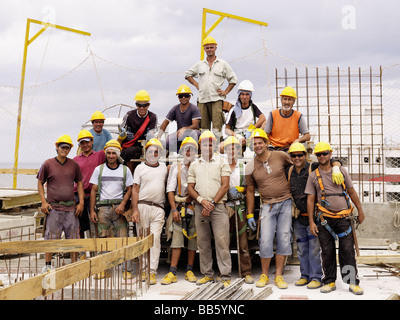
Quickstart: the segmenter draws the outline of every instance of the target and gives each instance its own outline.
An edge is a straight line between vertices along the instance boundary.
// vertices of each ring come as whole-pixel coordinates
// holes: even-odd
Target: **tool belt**
[[[188,232],[188,228],[190,224],[190,220],[194,217],[193,216],[189,214],[188,216],[186,213],[188,208],[189,208],[194,211],[194,208],[192,204],[187,202],[183,203],[179,203],[179,205],[177,207],[178,212],[180,212],[181,218],[182,227],[182,231],[185,237],[190,240],[196,237],[197,236],[197,232],[195,232],[193,236],[189,236]]]
[[[106,200],[100,200],[96,202],[96,206],[99,207],[105,206],[118,205],[122,202],[122,199],[108,199]]]
[[[159,208],[163,209],[165,208],[161,205],[157,203],[152,202],[150,201],[140,200],[139,199],[138,204],[144,204],[152,206],[155,206]]]
[[[68,207],[73,206],[77,203],[74,201],[61,201],[59,202],[51,202],[50,205],[60,205]]]

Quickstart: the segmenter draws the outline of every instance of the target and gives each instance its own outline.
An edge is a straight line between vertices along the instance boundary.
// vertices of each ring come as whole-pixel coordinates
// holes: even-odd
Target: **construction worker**
[[[60,239],[63,231],[67,239],[79,239],[79,217],[82,213],[84,206],[84,194],[82,180],[82,174],[78,164],[74,160],[67,157],[73,145],[70,135],[62,135],[55,141],[57,155],[55,158],[47,159],[42,165],[37,176],[38,182],[38,191],[41,201],[41,211],[45,216],[45,226],[44,239]],[[45,253],[45,265],[42,272],[46,272],[52,268],[51,261],[52,253]],[[74,193],[74,183],[76,183],[79,197],[79,203],[76,203]],[[77,261],[77,253],[71,253],[71,262]],[[47,193],[45,197],[45,182],[46,184]]]
[[[182,142],[186,137],[190,136],[197,142],[200,135],[199,126],[201,115],[198,107],[189,102],[192,94],[191,90],[187,85],[183,84],[177,90],[176,94],[180,103],[172,107],[160,127],[157,138],[160,139],[170,122],[175,120],[177,124],[177,131],[172,133],[167,136],[166,140],[167,158],[170,151],[178,152]]]
[[[185,72],[185,79],[199,90],[198,105],[201,115],[201,126],[202,130],[211,130],[211,122],[213,132],[219,142],[222,135],[221,131],[224,123],[223,108],[223,101],[237,83],[237,77],[228,63],[216,56],[217,43],[213,37],[207,35],[202,44],[207,57],[203,60],[198,62]],[[225,80],[229,81],[226,90],[221,90]],[[194,78],[199,77],[198,83]]]
[[[320,248],[317,237],[310,233],[307,209],[307,194],[304,193],[309,174],[317,168],[319,164],[318,162],[311,163],[307,162],[307,152],[303,144],[299,143],[293,143],[290,147],[288,151],[294,165],[287,168],[286,173],[291,191],[294,208],[292,212],[293,218],[292,224],[297,244],[297,253],[300,263],[300,269],[301,275],[299,280],[295,282],[295,286],[302,286],[307,285],[307,289],[316,289],[322,286],[321,278],[322,270],[321,271]],[[335,159],[331,159],[332,166],[338,170],[332,170],[332,181],[340,186],[343,181],[343,175],[340,170],[341,163]]]
[[[229,220],[224,202],[227,198],[226,194],[229,188],[229,179],[231,171],[227,160],[214,153],[217,143],[217,139],[211,131],[207,130],[200,135],[199,142],[201,150],[201,156],[192,163],[189,168],[188,185],[188,191],[190,196],[197,201],[195,204],[195,222],[197,234],[197,243],[200,260],[200,271],[204,276],[195,283],[200,285],[214,280],[213,262],[211,240],[213,234],[215,244],[217,260],[221,280],[226,287],[230,284],[231,272],[231,259],[229,247],[230,243],[229,230]]]
[[[107,141],[113,139],[111,134],[107,129],[103,128],[106,119],[103,113],[99,111],[95,111],[92,115],[90,120],[92,123],[92,127],[89,131],[93,136],[93,150],[97,152],[98,151],[103,151],[103,149]]]
[[[350,285],[349,290],[354,294],[359,295],[363,294],[363,290],[359,285],[359,280],[356,262],[354,236],[354,224],[352,227],[353,209],[351,202],[356,206],[358,213],[358,223],[362,223],[365,218],[361,203],[355,190],[348,172],[342,166],[341,171],[344,177],[344,183],[340,185],[335,184],[332,180],[332,166],[331,161],[332,153],[332,149],[329,143],[324,142],[320,142],[315,146],[314,153],[317,157],[320,166],[314,172],[310,173],[305,190],[308,195],[307,200],[307,207],[310,232],[314,235],[318,237],[321,248],[321,257],[323,274],[322,279],[324,286],[319,290],[323,293],[329,293],[336,289],[335,283],[337,270],[336,257],[336,239],[339,243],[339,261],[342,278],[344,282]],[[314,213],[317,220],[318,226],[314,221]]]
[[[157,284],[156,276],[158,267],[161,248],[161,234],[163,229],[165,213],[164,210],[166,184],[168,172],[165,163],[159,162],[159,160],[163,147],[160,141],[155,138],[151,138],[145,146],[145,162],[137,166],[134,173],[134,179],[132,199],[132,222],[136,223],[137,234],[141,228],[150,228],[150,232],[154,235],[154,240],[153,245],[150,250],[150,284]]]
[[[77,162],[80,168],[83,177],[82,180],[84,192],[85,193],[83,214],[79,217],[80,227],[80,238],[85,238],[84,233],[89,230],[91,233],[90,237],[95,235],[94,225],[91,229],[90,218],[90,195],[92,186],[89,181],[92,175],[95,168],[105,162],[105,154],[103,150],[97,152],[93,150],[94,138],[92,134],[87,130],[84,129],[79,132],[77,140],[81,153],[72,159]],[[76,184],[74,190],[76,199],[78,199],[77,186]]]
[[[120,142],[122,146],[121,156],[124,160],[124,162],[130,169],[132,173],[139,162],[132,162],[131,160],[140,159],[143,153],[142,142],[150,139],[154,134],[157,124],[157,115],[150,111],[149,112],[150,100],[150,96],[146,90],[139,90],[136,94],[134,98],[136,106],[136,109],[127,112],[123,119],[122,124],[119,128],[119,133],[118,142]]]
[[[262,124],[266,121],[266,117],[258,107],[252,102],[252,96],[254,89],[253,83],[249,80],[243,80],[238,87],[238,98],[235,105],[231,110],[232,110],[228,116],[228,121],[225,126],[225,133],[229,136],[235,136],[241,143],[243,152],[245,151],[247,139],[248,139],[255,128],[260,128]],[[223,142],[220,145],[220,152],[224,153]]]
[[[229,188],[227,195],[228,199],[226,204],[230,218],[230,230],[231,236],[235,235],[236,243],[237,241],[238,263],[241,277],[245,278],[245,283],[249,284],[253,284],[254,280],[252,276],[252,268],[251,259],[248,246],[247,231],[248,225],[254,232],[256,229],[256,223],[253,216],[246,217],[246,206],[245,197],[246,193],[245,174],[245,164],[239,160],[241,154],[242,146],[239,140],[233,136],[228,136],[224,143],[225,154],[227,155],[228,162],[232,173],[230,177]]]
[[[276,250],[275,259],[276,263],[275,282],[276,286],[281,289],[285,289],[289,286],[285,281],[282,276],[283,269],[286,257],[292,253],[291,241],[292,213],[292,205],[290,189],[287,182],[285,172],[286,167],[292,165],[289,155],[281,151],[272,151],[268,149],[268,135],[261,129],[259,128],[254,130],[250,138],[250,142],[253,146],[255,157],[246,166],[246,180],[247,188],[246,193],[247,211],[247,215],[253,215],[254,211],[255,193],[256,186],[260,195],[260,201],[259,226],[260,230],[259,241],[259,253],[261,261],[262,273],[256,284],[257,287],[263,287],[269,283],[269,279],[268,275],[271,259],[274,255],[274,239],[276,235]]]
[[[308,129],[306,121],[302,114],[298,110],[293,110],[293,106],[297,98],[296,91],[291,87],[286,87],[280,92],[282,108],[271,111],[267,119],[266,123],[262,125],[262,127],[268,135],[271,148],[278,150],[287,151],[290,145],[295,142],[299,142],[302,143],[310,140],[311,136]]]
[[[187,253],[188,259],[185,274],[185,280],[196,283],[197,279],[193,272],[193,268],[197,247],[193,199],[188,195],[187,188],[188,170],[191,164],[194,160],[198,152],[198,143],[191,137],[186,137],[182,142],[180,152],[183,157],[182,161],[179,160],[171,166],[168,177],[167,188],[166,190],[171,209],[167,222],[166,228],[168,236],[167,242],[171,237],[172,232],[171,253],[171,261],[169,273],[162,279],[161,284],[167,285],[172,283],[177,282],[177,268],[182,248],[187,244]]]

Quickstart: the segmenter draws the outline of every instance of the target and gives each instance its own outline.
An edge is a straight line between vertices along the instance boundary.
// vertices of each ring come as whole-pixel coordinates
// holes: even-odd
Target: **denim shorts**
[[[273,251],[274,247],[274,239],[276,235],[276,255],[292,255],[292,248],[291,244],[292,240],[292,199],[288,199],[281,202],[270,204],[262,204],[260,208],[260,227],[259,246],[260,258],[272,258],[274,255]]]

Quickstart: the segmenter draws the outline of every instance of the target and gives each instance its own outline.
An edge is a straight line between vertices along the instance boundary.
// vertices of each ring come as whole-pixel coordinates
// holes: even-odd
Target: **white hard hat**
[[[254,87],[253,83],[249,80],[245,80],[241,81],[238,87],[238,90],[248,91],[252,92],[254,91]]]

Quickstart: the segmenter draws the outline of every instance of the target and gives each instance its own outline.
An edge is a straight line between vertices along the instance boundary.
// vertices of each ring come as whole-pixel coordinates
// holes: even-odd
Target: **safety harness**
[[[177,209],[181,216],[182,230],[183,234],[189,241],[197,236],[197,232],[193,233],[195,234],[191,236],[189,236],[188,229],[190,222],[191,219],[193,218],[192,215],[186,215],[187,209],[190,209],[194,211],[194,209],[193,205],[189,202],[178,203]],[[178,173],[178,191],[179,197],[181,194],[181,179],[182,163],[178,161],[177,165]]]
[[[100,170],[98,180],[98,187],[96,195],[96,206],[97,208],[101,206],[112,206],[120,204],[122,201],[122,199],[114,199],[100,200],[101,185],[102,175],[104,167],[103,163],[101,166],[100,164]],[[126,179],[127,167],[123,165],[123,196],[125,195],[126,191]],[[109,226],[102,224],[98,222],[97,224],[99,233],[103,231],[101,230],[108,230]],[[117,231],[122,228],[126,227],[126,224],[121,224],[117,226],[114,226],[116,231]]]
[[[352,216],[354,209],[350,201],[347,191],[345,183],[343,181],[342,185],[343,193],[327,194],[323,185],[321,176],[318,168],[315,170],[317,178],[321,191],[321,204],[316,202],[316,215],[317,219],[321,224],[323,226],[331,233],[335,240],[342,237],[346,236],[352,232],[351,226],[345,231],[339,234],[335,234],[331,227],[327,223],[324,217],[335,218],[343,218]],[[326,198],[330,196],[344,196],[347,202],[348,209],[342,210],[338,212],[334,212],[327,209],[330,205]]]
[[[100,170],[98,180],[98,187],[96,197],[96,205],[99,206],[107,206],[111,205],[120,204],[122,201],[122,199],[112,199],[100,200],[101,187],[102,175],[104,167],[104,163],[100,165]],[[126,180],[127,168],[125,165],[121,165],[123,166],[123,196],[125,195],[126,191]]]
[[[238,200],[240,201],[240,205],[234,205],[233,210],[236,210],[235,214],[237,213],[241,223],[242,222],[244,221],[244,215],[246,207],[245,206],[245,202],[241,193],[240,192],[241,197],[239,198],[235,198],[229,197],[229,193],[228,195],[228,199],[234,202]],[[239,166],[240,178],[239,186],[242,187],[244,182],[245,172],[244,168],[244,164],[243,162],[239,162]],[[246,232],[247,228],[247,219],[245,223],[242,227],[238,232],[239,236]]]

